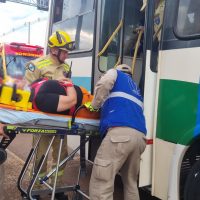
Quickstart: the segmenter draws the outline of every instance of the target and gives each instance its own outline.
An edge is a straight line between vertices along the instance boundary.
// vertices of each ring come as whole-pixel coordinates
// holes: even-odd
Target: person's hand
[[[5,134],[3,129],[4,127],[4,125],[0,123],[0,136],[2,136],[8,139],[9,139],[9,136]]]
[[[14,82],[16,85],[17,89],[19,89],[23,90],[25,87],[26,86],[28,85],[26,80],[25,79],[19,80],[20,79],[15,79]]]
[[[92,107],[91,102],[87,102],[83,105],[91,112],[98,112],[99,110],[100,109],[96,109]]]
[[[71,87],[73,87],[73,82],[69,79],[66,78],[66,79],[59,80],[59,83],[64,86]]]
[[[67,82],[65,81],[70,82],[71,82],[73,81],[69,78],[62,78],[57,80],[60,82]]]

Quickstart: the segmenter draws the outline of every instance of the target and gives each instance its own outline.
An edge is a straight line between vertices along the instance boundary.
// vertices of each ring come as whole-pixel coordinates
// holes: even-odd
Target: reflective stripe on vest
[[[124,92],[114,92],[110,93],[110,94],[107,99],[117,97],[121,97],[129,100],[135,103],[143,109],[143,102],[138,99],[135,97]]]

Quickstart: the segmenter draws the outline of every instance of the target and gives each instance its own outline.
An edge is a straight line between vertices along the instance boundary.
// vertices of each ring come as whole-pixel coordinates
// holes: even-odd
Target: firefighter
[[[140,91],[136,84],[132,79],[131,70],[129,66],[122,64],[113,69],[108,70],[106,74],[96,83],[94,94],[94,100],[84,105],[91,111],[95,111],[101,108],[100,115],[100,134],[103,139],[95,158],[90,181],[89,192],[91,200],[113,200],[114,184],[114,180],[117,173],[120,172],[124,186],[124,200],[139,200],[139,197],[137,185],[137,181],[139,172],[140,160],[141,155],[145,149],[146,145],[146,141],[145,137],[146,131],[145,119],[143,113],[143,103]]]
[[[59,29],[50,36],[48,41],[48,45],[50,52],[48,55],[39,58],[35,60],[29,62],[26,66],[27,69],[25,74],[25,78],[29,85],[30,84],[40,78],[46,78],[54,80],[67,80],[69,71],[69,65],[64,62],[68,56],[68,52],[73,50],[75,48],[75,44],[67,33]],[[51,138],[50,136],[42,136],[39,144],[36,156],[36,167],[40,159],[46,150]],[[57,161],[57,154],[59,146],[59,138],[55,138],[53,145],[53,154],[52,152],[53,166],[54,167]],[[67,144],[67,137],[65,137],[62,150],[61,157],[61,161],[68,155]],[[58,183],[62,185],[62,177],[64,173],[65,164],[59,168],[58,177]],[[63,193],[58,193],[55,195],[56,199],[67,199],[66,195]],[[39,176],[43,177],[47,170],[47,161],[41,171]],[[35,137],[34,140],[35,142]]]

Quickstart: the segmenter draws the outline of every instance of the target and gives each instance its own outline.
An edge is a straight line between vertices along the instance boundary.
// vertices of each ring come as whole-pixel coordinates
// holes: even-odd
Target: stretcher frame
[[[72,117],[71,123],[68,124],[67,127],[61,127],[38,125],[29,126],[21,125],[4,125],[4,132],[9,135],[10,139],[3,138],[1,142],[1,148],[6,149],[11,142],[13,141],[17,134],[34,134],[39,136],[35,144],[31,149],[23,167],[18,178],[17,185],[19,191],[20,191],[22,198],[26,199],[35,200],[34,195],[47,194],[51,194],[51,200],[55,200],[55,194],[61,192],[67,192],[71,191],[74,192],[73,200],[82,200],[82,198],[90,199],[90,197],[81,190],[79,182],[82,175],[86,175],[86,166],[85,145],[90,139],[90,138],[98,135],[97,128],[89,125],[83,124],[79,124],[75,123],[75,118],[76,114],[82,107],[77,109]],[[77,178],[76,184],[74,185],[60,187],[58,188],[56,187],[59,167],[60,167],[65,163],[73,159],[75,155],[80,149],[80,161],[79,172]],[[51,135],[52,138],[46,151],[40,160],[38,165],[34,171],[33,176],[29,184],[27,189],[24,189],[22,185],[25,175],[36,153],[40,140],[41,136],[45,135]],[[56,167],[52,169],[49,173],[42,177],[39,177],[39,175],[43,165],[44,164],[53,143],[55,137],[60,137],[60,142],[58,152],[58,157]],[[80,145],[71,152],[65,159],[61,161],[60,157],[62,149],[64,137],[68,135],[75,135],[80,137]],[[44,190],[33,190],[37,180],[41,185],[45,185],[48,189]],[[47,183],[48,179],[55,173],[53,186]]]

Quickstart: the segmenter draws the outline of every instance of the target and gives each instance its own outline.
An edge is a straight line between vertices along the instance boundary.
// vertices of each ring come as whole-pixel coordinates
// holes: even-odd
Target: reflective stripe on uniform
[[[63,176],[64,174],[64,170],[59,170],[57,176]],[[53,173],[53,176],[55,176],[55,173]]]
[[[110,93],[110,94],[107,99],[115,97],[120,97],[125,98],[135,103],[143,109],[143,102],[138,99],[135,97],[124,92],[114,92]]]
[[[46,59],[44,60],[42,60],[36,63],[37,68],[40,69],[42,68],[50,65],[54,63],[50,60]]]

